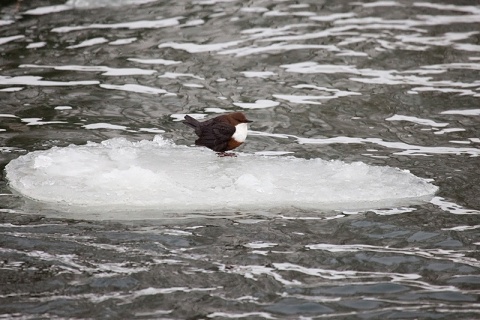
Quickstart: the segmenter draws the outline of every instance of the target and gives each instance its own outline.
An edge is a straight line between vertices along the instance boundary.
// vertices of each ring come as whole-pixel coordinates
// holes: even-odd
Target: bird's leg
[[[216,154],[220,157],[236,157],[238,156],[234,153],[223,152],[219,152]]]

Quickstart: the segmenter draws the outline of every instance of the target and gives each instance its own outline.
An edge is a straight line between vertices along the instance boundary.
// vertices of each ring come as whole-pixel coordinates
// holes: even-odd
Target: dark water
[[[402,1],[363,2],[341,1],[198,1],[167,1],[115,6],[108,2],[93,2],[106,7],[94,8],[85,1],[70,2],[68,7],[57,1],[7,1],[0,4],[0,162],[3,176],[0,182],[0,317],[23,319],[91,318],[182,319],[232,318],[253,319],[310,319],[329,318],[472,319],[480,317],[479,228],[480,200],[480,76],[480,7],[476,1],[424,2]],[[143,221],[81,221],[81,215],[52,219],[39,203],[31,203],[9,190],[3,169],[8,162],[28,152],[119,137],[135,140],[150,139],[158,132],[178,144],[191,145],[194,136],[176,120],[178,114],[216,114],[209,108],[245,111],[255,122],[242,152],[286,151],[303,158],[337,159],[403,168],[440,186],[437,195],[428,203],[399,208],[321,215],[304,212],[240,212],[233,214],[186,215],[178,219]],[[28,10],[52,5],[63,5],[39,11]]]

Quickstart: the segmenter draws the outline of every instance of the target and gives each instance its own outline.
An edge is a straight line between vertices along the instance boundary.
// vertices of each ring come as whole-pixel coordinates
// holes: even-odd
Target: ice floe
[[[104,211],[145,210],[155,210],[158,218],[164,213],[222,212],[301,209],[315,211],[345,209],[387,208],[418,203],[431,198],[438,188],[425,180],[398,168],[371,166],[361,162],[349,163],[316,159],[307,160],[288,156],[267,156],[240,153],[237,157],[219,157],[207,148],[179,146],[157,135],[153,140],[130,142],[123,138],[115,138],[99,143],[91,143],[31,152],[11,161],[6,168],[7,178],[12,189],[29,198],[56,205]]]

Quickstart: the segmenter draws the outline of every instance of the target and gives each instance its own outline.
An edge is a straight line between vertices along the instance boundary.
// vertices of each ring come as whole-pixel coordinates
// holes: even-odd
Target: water
[[[479,133],[480,6],[474,1],[446,2],[379,1],[375,2],[334,1],[196,1],[141,1],[9,2],[1,5],[0,28],[0,160],[3,175],[0,186],[0,314],[5,318],[108,318],[169,319],[245,318],[249,319],[298,318],[478,318],[480,313],[479,216],[480,212]],[[385,195],[389,184],[394,199],[413,189],[412,182],[400,188],[401,179],[408,177],[439,189],[435,194],[417,201],[378,203],[367,208],[286,206],[265,208],[258,205],[243,211],[234,205],[207,211],[196,210],[210,201],[208,197],[184,211],[137,207],[91,209],[86,202],[72,211],[70,202],[84,198],[86,188],[79,188],[78,197],[67,190],[89,176],[77,170],[71,179],[58,177],[68,173],[51,167],[41,180],[42,165],[21,168],[33,182],[50,181],[65,183],[65,189],[31,188],[35,193],[50,193],[48,199],[70,197],[61,205],[27,199],[7,184],[5,165],[18,163],[21,156],[44,155],[69,167],[74,150],[87,147],[86,170],[94,164],[88,146],[111,144],[118,153],[90,175],[98,178],[116,165],[138,162],[125,151],[136,143],[148,147],[142,163],[155,164],[147,155],[159,138],[173,141],[188,157],[173,157],[172,167],[182,160],[191,167],[197,154],[228,169],[230,164],[257,166],[265,155],[273,156],[271,171],[301,179],[303,170],[286,169],[291,156],[325,165],[318,172],[340,174],[335,177],[322,176],[321,187],[341,189],[329,195],[321,194],[316,201],[356,194],[340,173],[358,179],[367,198],[375,192]],[[190,148],[195,135],[178,121],[186,113],[205,119],[231,110],[243,110],[254,123],[238,158],[218,159],[205,151]],[[142,175],[131,175],[108,186],[141,195]],[[250,176],[233,176],[245,187],[265,188],[265,180],[259,172]],[[355,164],[376,172],[377,176],[355,171]],[[262,203],[260,196],[242,194],[247,199]],[[302,184],[287,191],[305,194]],[[54,152],[66,152],[64,159]]]

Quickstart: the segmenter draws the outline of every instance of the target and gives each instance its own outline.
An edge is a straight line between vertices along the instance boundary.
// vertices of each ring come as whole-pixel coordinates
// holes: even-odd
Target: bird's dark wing
[[[222,152],[226,151],[228,143],[231,137],[235,131],[235,127],[227,123],[223,122],[215,122],[207,124],[201,123],[201,128],[199,138],[195,142],[195,144],[207,147],[217,152]]]

